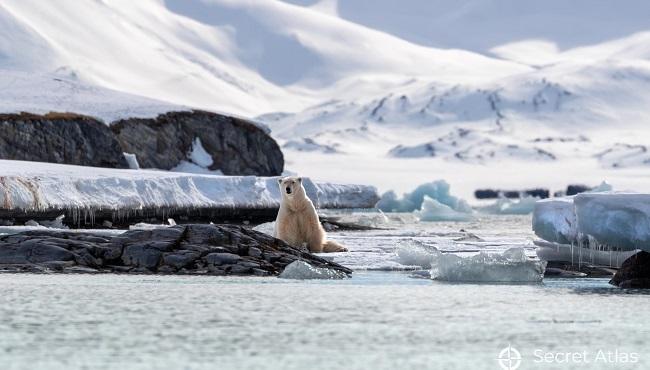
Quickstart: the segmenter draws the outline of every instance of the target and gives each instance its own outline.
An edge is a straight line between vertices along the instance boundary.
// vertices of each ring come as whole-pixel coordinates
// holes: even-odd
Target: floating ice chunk
[[[511,283],[530,282],[542,282],[546,265],[545,261],[528,259],[523,248],[510,248],[501,254],[483,252],[470,257],[461,257],[454,254],[437,253],[431,263],[431,278],[435,280],[458,282],[507,282]]]
[[[535,204],[540,198],[529,196],[527,196],[520,199],[510,199],[503,197],[496,200],[496,202],[490,205],[478,208],[479,211],[483,213],[493,214],[516,215],[520,215],[529,214],[533,212],[535,208]]]
[[[399,199],[394,191],[390,191],[383,194],[376,207],[385,212],[410,212],[421,209],[426,196],[456,211],[466,213],[471,213],[472,209],[466,201],[450,194],[450,185],[443,179],[432,182],[419,185],[413,192],[404,194],[403,198]]]
[[[473,219],[471,212],[457,211],[446,205],[441,203],[436,200],[431,198],[427,195],[425,195],[420,211],[414,211],[421,221],[469,221]]]
[[[408,266],[418,266],[427,269],[431,268],[431,264],[434,259],[438,258],[441,253],[436,247],[428,245],[416,240],[405,240],[398,242],[396,250],[397,259],[400,264]]]
[[[341,279],[349,277],[343,272],[332,269],[315,267],[303,261],[295,261],[285,267],[284,271],[279,276],[279,278],[290,279],[296,279],[300,280],[307,279]]]
[[[577,222],[574,210],[574,197],[558,197],[536,201],[534,209],[532,223],[535,234],[541,238],[548,241],[563,244],[569,244],[577,242]]]

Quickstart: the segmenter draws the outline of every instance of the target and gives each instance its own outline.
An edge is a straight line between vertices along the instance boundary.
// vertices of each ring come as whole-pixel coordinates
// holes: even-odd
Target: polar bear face
[[[287,177],[278,179],[280,191],[283,197],[294,198],[292,197],[299,196],[306,194],[302,185],[302,177],[289,176],[291,177]]]

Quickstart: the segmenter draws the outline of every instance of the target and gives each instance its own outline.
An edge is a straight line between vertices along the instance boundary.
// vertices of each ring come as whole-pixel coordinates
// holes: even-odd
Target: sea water
[[[643,291],[623,290],[610,286],[605,279],[548,279],[536,284],[449,283],[414,277],[412,267],[400,265],[395,254],[395,243],[407,237],[463,254],[480,250],[503,250],[515,246],[527,246],[531,238],[528,217],[493,216],[470,223],[405,224],[388,230],[331,233],[331,238],[346,244],[352,252],[332,255],[333,259],[356,267],[351,279],[335,280],[296,280],[250,277],[207,277],[139,275],[68,275],[0,274],[0,369],[350,369],[501,369],[519,363],[521,369],[584,369],[649,368],[650,313],[647,309],[650,299]],[[481,240],[468,236],[469,231]]]

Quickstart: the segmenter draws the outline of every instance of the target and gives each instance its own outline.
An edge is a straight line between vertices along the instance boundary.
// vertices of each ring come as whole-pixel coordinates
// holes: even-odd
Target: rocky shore
[[[51,231],[31,231],[0,237],[0,272],[83,273],[173,274],[200,275],[241,275],[274,276],[282,272],[286,266],[295,261],[304,261],[317,268],[326,268],[347,274],[353,272],[348,268],[290,246],[280,240],[256,231],[233,225],[218,225],[190,224],[150,230],[133,230],[114,236],[81,232]]]

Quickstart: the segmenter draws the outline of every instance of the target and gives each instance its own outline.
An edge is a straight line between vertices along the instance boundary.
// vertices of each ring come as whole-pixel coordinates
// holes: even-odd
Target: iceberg
[[[399,198],[394,191],[389,191],[383,194],[376,207],[383,212],[414,212],[423,221],[467,221],[473,219],[472,214],[472,209],[466,201],[450,194],[450,186],[445,180],[439,180],[422,184],[417,187],[413,192],[404,194],[403,198]]]
[[[422,204],[421,209],[414,212],[421,221],[470,221],[474,218],[471,212],[457,211],[446,205],[441,203],[435,199],[430,198],[428,195],[425,195]]]
[[[451,253],[443,253],[435,247],[414,240],[410,240],[399,243],[396,252],[398,261],[402,264],[430,269],[430,275],[432,279],[437,280],[455,282],[474,282],[533,283],[542,281],[546,265],[546,261],[528,258],[523,248],[517,247],[506,250],[502,253],[490,253],[482,252],[472,256],[464,257]]]
[[[416,240],[409,239],[398,242],[395,253],[396,253],[397,261],[401,264],[407,266],[416,266],[427,269],[430,269],[433,261],[440,252],[436,247],[428,245]]]
[[[605,245],[624,250],[633,250],[640,249],[650,253],[650,194],[626,193],[616,193],[607,192],[603,193],[581,193],[575,197],[574,201],[578,232],[591,238],[590,244]]]
[[[577,224],[573,201],[574,197],[560,197],[558,198],[551,198],[537,201],[534,206],[533,216],[532,220],[533,230],[537,236],[547,241],[562,244],[569,244],[577,242]]]
[[[444,179],[422,184],[417,187],[413,192],[404,194],[403,198],[398,198],[394,191],[389,191],[383,194],[376,207],[385,212],[412,212],[421,209],[426,196],[457,211],[467,213],[471,213],[472,209],[466,201],[450,194],[450,186]]]
[[[457,255],[439,253],[433,260],[431,266],[431,279],[455,282],[489,282],[512,283],[537,283],[543,280],[546,265],[546,261],[528,258],[523,248],[514,247],[507,250],[500,254],[481,252],[470,257],[461,257]]]
[[[596,189],[603,191],[581,193],[575,196],[543,200],[536,203],[533,218],[533,231],[544,241],[536,241],[538,258],[549,261],[562,261],[580,265],[584,263],[614,267],[620,267],[623,262],[639,250],[650,251],[650,194],[607,191],[612,187],[604,183]]]
[[[343,272],[332,269],[315,267],[304,261],[294,261],[285,267],[284,271],[277,277],[287,279],[295,279],[299,280],[310,279],[343,279],[349,276]]]
[[[526,196],[519,199],[511,199],[503,197],[499,198],[493,204],[478,208],[479,212],[490,214],[513,215],[524,215],[532,213],[535,209],[535,205],[539,198],[531,196]]]

